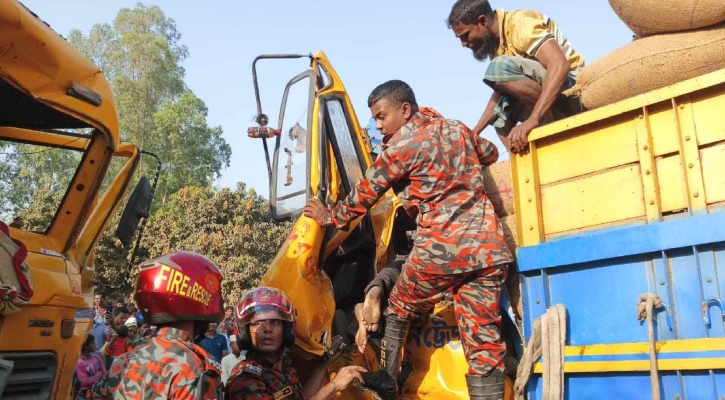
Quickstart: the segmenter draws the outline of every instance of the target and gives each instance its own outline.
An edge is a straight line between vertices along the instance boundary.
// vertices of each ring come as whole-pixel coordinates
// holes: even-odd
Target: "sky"
[[[492,91],[481,82],[488,63],[476,61],[469,50],[462,47],[445,23],[454,0],[355,0],[339,1],[325,0],[307,1],[293,0],[239,1],[219,0],[204,2],[185,0],[155,0],[140,2],[145,5],[158,5],[175,23],[191,56],[183,62],[186,84],[209,107],[208,122],[210,126],[221,126],[232,151],[230,166],[224,170],[216,185],[222,187],[235,187],[239,181],[268,198],[269,186],[261,141],[248,138],[246,132],[257,113],[250,66],[257,55],[275,53],[308,54],[323,50],[345,85],[362,126],[368,125],[370,114],[366,101],[371,90],[380,83],[392,79],[402,79],[412,86],[419,104],[434,107],[448,118],[460,120],[473,128],[482,112]],[[614,13],[606,0],[554,0],[544,1],[522,0],[503,1],[491,0],[492,7],[512,10],[524,8],[536,10],[550,16],[589,63],[630,42],[632,34]],[[65,0],[61,2],[44,0],[21,0],[62,36],[67,36],[71,29],[79,29],[86,34],[95,23],[111,23],[120,9],[135,6],[135,0]],[[276,127],[278,110],[285,84],[293,77],[306,69],[308,63],[298,61],[266,61],[258,66],[263,111],[270,116],[271,125]],[[488,139],[501,144],[493,130],[489,128],[482,133]],[[502,159],[509,157],[501,145]]]

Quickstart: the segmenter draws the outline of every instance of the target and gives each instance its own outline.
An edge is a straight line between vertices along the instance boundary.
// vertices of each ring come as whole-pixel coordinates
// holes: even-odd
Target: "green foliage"
[[[118,111],[122,139],[160,156],[164,166],[157,191],[159,202],[164,203],[167,197],[185,186],[209,186],[220,176],[221,170],[229,166],[231,149],[222,136],[222,127],[209,127],[206,120],[208,111],[203,101],[187,88],[184,79],[185,72],[180,63],[189,56],[189,51],[181,42],[181,36],[173,19],[167,17],[158,6],[145,6],[139,3],[132,9],[127,8],[121,9],[112,24],[95,24],[86,35],[77,30],[70,31],[69,41],[80,51],[101,67],[112,86]],[[142,163],[140,175],[153,176],[154,163]]]
[[[27,144],[22,144],[0,141],[0,215],[8,219],[19,211],[29,208],[38,196],[51,196],[58,201],[53,204],[58,205],[70,182],[81,159],[81,153],[68,150]],[[44,231],[47,226],[38,227],[39,231]]]
[[[288,235],[292,226],[291,222],[279,224],[272,219],[267,202],[252,190],[246,190],[245,184],[239,184],[236,189],[216,189],[209,187],[191,187],[183,188],[169,198],[165,206],[153,215],[147,225],[136,262],[181,250],[194,251],[207,257],[221,267],[224,278],[223,291],[229,304],[234,303],[243,291],[256,285]],[[110,230],[104,234],[96,254],[97,265],[103,265],[99,273],[102,280],[113,285],[124,285],[125,261],[128,255],[120,246]],[[127,284],[124,293],[129,294],[135,273]]]

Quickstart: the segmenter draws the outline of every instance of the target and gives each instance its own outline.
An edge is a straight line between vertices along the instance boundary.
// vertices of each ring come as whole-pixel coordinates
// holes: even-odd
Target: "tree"
[[[244,184],[239,184],[236,189],[216,189],[209,187],[185,187],[169,198],[166,204],[151,217],[146,228],[136,263],[172,252],[182,250],[193,251],[203,255],[219,265],[224,276],[223,290],[225,297],[230,304],[236,301],[244,290],[255,286],[289,234],[292,223],[279,224],[271,218],[268,202],[251,190],[247,190]],[[104,235],[96,255],[98,265],[105,265],[98,273],[102,280],[112,285],[125,285],[128,290],[138,271],[133,271],[130,282],[123,282],[128,253],[118,246],[118,240],[112,237],[113,230],[109,229]]]
[[[55,195],[58,200],[55,204],[59,204],[61,196],[65,193],[79,163],[81,159],[81,153],[64,149],[44,147],[35,145],[15,143],[0,141],[0,215],[7,219],[26,209],[40,197]],[[56,212],[53,208],[51,216]],[[48,226],[44,226],[39,230],[43,230]]]
[[[105,75],[111,83],[119,115],[122,139],[133,143],[160,156],[166,167],[161,176],[157,192],[162,204],[171,194],[183,187],[210,185],[229,164],[231,149],[222,136],[222,127],[209,127],[207,123],[207,109],[203,101],[187,88],[184,82],[185,71],[181,64],[189,55],[188,49],[181,42],[181,36],[173,19],[167,17],[158,6],[145,6],[139,3],[132,9],[121,9],[112,24],[95,24],[86,35],[76,29],[70,32],[68,41],[103,69]],[[153,164],[143,163],[140,173],[148,175],[153,175]]]

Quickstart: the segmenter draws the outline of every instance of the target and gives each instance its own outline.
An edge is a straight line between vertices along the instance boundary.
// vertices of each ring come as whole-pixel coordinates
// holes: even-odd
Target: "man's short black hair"
[[[234,307],[232,306],[228,306],[224,309],[227,311],[233,311],[234,309]]]
[[[119,307],[114,309],[113,310],[113,316],[117,316],[122,313],[129,314],[130,314],[128,308],[124,307]]]
[[[390,80],[376,87],[371,93],[368,98],[368,107],[372,107],[376,103],[381,100],[385,99],[391,102],[397,106],[401,105],[406,102],[410,104],[414,112],[417,112],[418,106],[413,90],[408,84],[400,80]]]
[[[489,17],[494,14],[493,10],[488,0],[458,0],[453,5],[447,21],[447,26],[451,29],[453,25],[460,24],[469,25],[478,23],[479,16],[485,16]]]

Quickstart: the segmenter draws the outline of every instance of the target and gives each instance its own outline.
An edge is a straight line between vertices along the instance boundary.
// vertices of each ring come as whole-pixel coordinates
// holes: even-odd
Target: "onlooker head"
[[[129,317],[129,311],[127,308],[123,307],[118,307],[120,308],[115,308],[113,311],[113,324],[114,328],[117,328],[125,324],[126,321]]]
[[[99,293],[96,293],[94,296],[94,305],[96,308],[100,307],[101,308],[105,308],[104,299],[104,298],[103,294]]]
[[[86,339],[82,347],[82,353],[85,354],[93,353],[96,349],[95,342],[95,338],[92,334],[88,334]]]
[[[129,329],[126,325],[121,325],[117,327],[116,332],[119,338],[128,338],[130,334]]]

